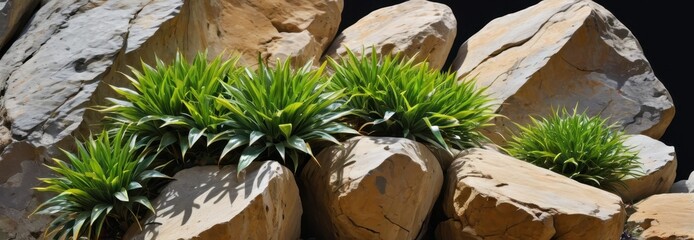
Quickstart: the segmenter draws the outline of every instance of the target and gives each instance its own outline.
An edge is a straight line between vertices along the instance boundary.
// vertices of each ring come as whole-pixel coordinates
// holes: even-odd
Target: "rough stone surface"
[[[131,227],[124,239],[211,239],[257,239],[290,240],[299,239],[302,208],[298,189],[292,172],[275,161],[253,162],[241,175],[241,179],[237,179],[236,166],[225,166],[220,169],[216,166],[195,167],[178,172],[174,177],[176,180],[165,187],[159,196],[152,202],[157,214],[144,219],[145,229],[140,232],[137,226]]]
[[[619,239],[626,215],[624,206],[619,197],[611,193],[582,184],[550,171],[492,150],[480,149],[471,149],[469,153],[453,162],[447,172],[447,179],[443,202],[444,211],[449,218],[437,227],[436,234],[439,239]]]
[[[644,135],[631,135],[626,139],[624,144],[633,148],[634,151],[638,151],[638,157],[640,166],[637,170],[640,175],[636,177],[631,177],[624,179],[625,189],[617,187],[618,193],[622,198],[625,203],[634,203],[654,194],[667,193],[670,189],[675,179],[676,175],[677,162],[674,147],[668,146],[661,142]]]
[[[164,0],[135,0],[113,1],[62,0],[46,2],[36,13],[23,33],[0,59],[0,109],[2,113],[0,132],[7,130],[9,135],[1,134],[0,161],[3,170],[0,174],[0,185],[3,189],[0,200],[0,239],[3,232],[14,234],[17,239],[31,239],[44,229],[49,219],[42,216],[27,216],[45,198],[29,188],[38,184],[36,177],[46,177],[49,172],[41,164],[46,160],[59,155],[58,148],[71,149],[73,140],[71,136],[76,135],[80,124],[91,125],[97,121],[85,122],[83,118],[86,106],[96,95],[96,89],[103,84],[104,77],[119,60],[129,36],[134,38],[147,39],[146,33],[129,32],[139,13],[157,4],[163,4]],[[154,19],[151,15],[148,24],[152,27],[166,19]],[[166,1],[171,8],[177,8],[171,1]]]
[[[673,184],[670,190],[671,193],[694,193],[694,171],[690,174],[688,179],[678,181]]]
[[[370,53],[370,47],[375,46],[378,54],[399,53],[411,57],[417,54],[416,61],[428,60],[432,69],[440,69],[445,63],[455,38],[457,29],[455,16],[450,8],[444,4],[421,0],[414,0],[379,9],[372,12],[344,30],[335,40],[327,51],[325,56],[336,59],[347,54],[347,48],[360,56],[364,47]]]
[[[439,194],[443,179],[441,168],[433,155],[424,145],[407,139],[384,137],[355,137],[343,143],[343,147],[337,146],[329,147],[316,156],[318,164],[314,162],[309,163],[301,173],[302,200],[305,207],[306,231],[321,239],[415,239],[419,233]]]
[[[578,103],[578,108],[590,115],[600,115],[624,126],[624,130],[631,134],[642,134],[657,139],[661,137],[674,116],[675,110],[671,96],[655,75],[637,40],[630,31],[607,10],[593,1],[585,0],[548,0],[512,14],[493,20],[461,46],[451,68],[457,72],[461,81],[475,77],[478,87],[488,87],[487,91],[497,103],[497,112],[509,118],[495,118],[495,125],[488,135],[498,143],[503,143],[503,139],[492,133],[499,132],[508,135],[505,130],[515,128],[514,122],[521,124],[530,123],[529,115],[545,116],[558,107],[574,108]]]
[[[40,0],[0,0],[0,55],[3,54],[1,50],[24,25],[31,16],[34,10],[40,2]]]
[[[640,202],[635,205],[636,212],[631,215],[627,221],[627,225],[639,227],[638,231],[642,231],[639,239],[646,239],[653,240],[668,239],[687,240],[694,239],[694,221],[691,220],[694,215],[694,193],[674,193],[672,194],[664,194],[654,195]]]

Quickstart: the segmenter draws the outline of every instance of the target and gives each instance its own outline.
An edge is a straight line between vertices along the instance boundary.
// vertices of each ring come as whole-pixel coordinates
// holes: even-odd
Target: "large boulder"
[[[196,239],[200,240],[231,239],[257,239],[294,240],[299,238],[302,210],[298,188],[291,171],[275,161],[253,162],[239,177],[235,166],[225,166],[221,168],[214,166],[196,167],[180,171],[173,177],[177,180],[167,185],[152,203],[157,213],[143,220],[144,228],[141,232],[135,224],[130,228],[124,239]]]
[[[4,130],[9,132],[9,141],[3,136],[0,157],[0,163],[3,167],[0,183],[3,193],[0,198],[0,232],[14,233],[17,239],[29,239],[41,232],[46,226],[42,216],[27,217],[39,201],[46,200],[30,188],[38,184],[36,177],[47,177],[48,171],[40,164],[47,159],[57,156],[59,148],[71,149],[72,136],[83,121],[86,104],[92,98],[103,77],[110,69],[124,48],[127,37],[138,34],[127,34],[137,13],[158,1],[139,1],[133,0],[109,1],[66,0],[48,2],[38,10],[23,33],[11,46],[0,60],[0,112],[4,113],[1,120]],[[152,19],[151,25],[162,22]]]
[[[672,193],[694,193],[694,172],[693,170],[690,174],[688,179],[681,180],[674,183],[671,188],[670,191]]]
[[[623,180],[624,186],[616,186],[617,192],[622,198],[625,203],[634,203],[654,194],[667,193],[670,189],[674,182],[676,175],[677,162],[674,147],[668,146],[661,142],[644,135],[632,135],[627,137],[624,143],[627,146],[632,147],[633,151],[639,151],[637,156],[639,164],[637,171],[638,176],[631,176]]]
[[[457,23],[452,10],[444,4],[421,0],[414,0],[375,10],[341,32],[326,52],[325,57],[339,58],[347,54],[348,49],[360,56],[365,49],[370,54],[370,47],[375,47],[378,54],[400,53],[409,57],[416,55],[416,61],[429,61],[431,69],[441,69],[445,63],[456,35]]]
[[[2,55],[2,50],[4,47],[24,25],[31,16],[41,0],[4,0],[0,2],[0,55]]]
[[[525,125],[530,122],[530,116],[545,116],[561,106],[570,109],[577,107],[579,111],[586,110],[586,114],[603,116],[621,125],[627,133],[646,135],[656,139],[660,138],[673,118],[675,109],[671,96],[655,75],[636,38],[615,16],[598,4],[589,0],[547,0],[523,10],[493,20],[465,42],[458,51],[457,56],[451,68],[458,71],[460,81],[474,78],[478,87],[485,87],[497,105],[497,112],[505,117],[496,118],[494,127],[489,129],[489,135],[498,143],[503,143],[503,138],[497,136],[497,132],[508,137],[507,129],[515,129],[513,122]]]
[[[694,222],[691,217],[694,216],[694,193],[674,193],[672,194],[664,194],[654,195],[634,205],[636,212],[631,215],[627,221],[627,225],[633,227],[634,234],[640,235],[638,239],[661,240],[678,239],[694,239]]]
[[[27,164],[39,164],[60,154],[59,148],[71,149],[74,135],[85,135],[101,126],[102,116],[94,111],[85,111],[89,107],[106,104],[105,98],[116,96],[109,85],[130,86],[122,74],[130,74],[129,66],[140,67],[141,60],[152,65],[155,56],[169,62],[179,49],[189,58],[200,51],[208,50],[211,57],[222,52],[242,54],[242,63],[249,65],[255,65],[259,54],[265,59],[292,57],[299,64],[319,58],[324,49],[328,47],[339,26],[342,0],[321,1],[303,0],[290,2],[221,0],[204,1],[186,0],[127,0],[111,1],[61,0],[45,2],[35,14],[23,32],[0,59],[0,127],[0,162],[9,169],[19,170]],[[4,226],[34,226],[22,223],[29,221],[26,215],[33,210],[27,205],[11,205],[9,195],[0,195],[0,223],[0,232],[15,232],[22,238],[43,229],[21,230]],[[2,171],[6,176],[0,177],[0,187],[13,188],[17,187],[3,179],[23,173]],[[7,192],[36,198],[34,191],[7,190]],[[24,151],[9,151],[20,148]]]
[[[305,229],[308,235],[314,234],[320,239],[415,239],[426,221],[439,194],[444,179],[438,162],[430,151],[422,144],[408,139],[385,137],[355,137],[345,142],[340,146],[333,146],[325,149],[316,156],[317,162],[309,162],[301,173],[300,182],[307,224]]]
[[[492,150],[480,149],[471,149],[467,154],[453,162],[447,172],[446,187],[443,200],[444,212],[449,219],[439,224],[436,230],[437,239],[615,239],[619,239],[626,215],[625,208],[619,197],[613,194],[575,181],[553,172]]]

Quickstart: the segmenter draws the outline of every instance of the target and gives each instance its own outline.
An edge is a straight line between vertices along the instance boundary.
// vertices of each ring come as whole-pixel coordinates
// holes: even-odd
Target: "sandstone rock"
[[[670,190],[671,193],[694,193],[694,170],[689,176],[689,178],[685,180],[681,180],[673,184]]]
[[[316,156],[318,163],[310,162],[301,173],[302,200],[304,204],[307,231],[312,231],[321,239],[415,239],[419,233],[439,194],[443,180],[441,168],[431,152],[422,144],[407,139],[384,137],[355,137],[343,143],[343,146],[333,146],[326,149]]]
[[[338,58],[345,55],[348,49],[360,55],[364,48],[368,52],[372,46],[376,47],[378,54],[399,53],[410,57],[417,54],[417,61],[428,60],[432,69],[439,69],[444,65],[455,38],[457,29],[455,16],[450,8],[443,4],[420,0],[406,1],[396,5],[383,8],[374,11],[347,28],[335,39],[324,57]]]
[[[160,194],[152,203],[157,213],[142,221],[146,225],[141,233],[136,225],[130,228],[124,239],[279,239],[295,240],[299,238],[302,209],[297,186],[292,173],[276,161],[253,162],[241,175],[243,179],[237,179],[236,166],[225,166],[220,169],[216,166],[195,167],[178,172],[174,177],[176,180],[165,187]]]
[[[571,109],[576,106],[590,115],[600,115],[624,126],[625,131],[631,134],[642,134],[657,139],[661,137],[674,116],[675,110],[671,96],[655,75],[638,42],[631,32],[608,11],[593,1],[583,0],[547,0],[539,3],[524,10],[493,20],[461,46],[451,68],[457,71],[461,80],[475,77],[478,87],[488,87],[487,91],[498,104],[497,112],[509,118],[495,118],[495,127],[489,129],[490,133],[504,133],[507,128],[515,128],[514,122],[521,124],[529,124],[529,115],[546,116],[553,108],[564,107]],[[503,139],[494,134],[487,134],[498,143],[503,143]]]
[[[443,207],[446,214],[450,219],[437,226],[436,235],[441,239],[619,239],[626,215],[624,207],[618,196],[577,182],[558,174],[492,150],[480,149],[471,149],[467,155],[454,161],[448,170],[446,189],[444,194]]]
[[[675,193],[671,194],[664,194],[654,195],[640,202],[635,205],[636,212],[631,215],[626,224],[640,228],[638,231],[642,231],[639,239],[694,239],[694,221],[691,220],[694,215],[694,194],[690,193]]]
[[[40,2],[40,0],[4,0],[0,2],[0,50],[9,42],[16,32],[20,30],[31,16],[34,10]]]
[[[622,198],[625,203],[636,202],[649,196],[656,194],[665,193],[669,191],[676,177],[677,160],[676,160],[674,147],[668,146],[661,142],[644,135],[631,135],[625,141],[625,145],[633,147],[634,150],[639,152],[638,157],[640,165],[638,171],[641,175],[624,179],[625,189],[617,187],[618,193]]]

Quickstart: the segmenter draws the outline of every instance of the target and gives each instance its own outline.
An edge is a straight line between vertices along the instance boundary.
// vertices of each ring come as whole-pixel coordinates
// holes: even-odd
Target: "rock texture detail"
[[[539,3],[524,10],[495,19],[466,41],[460,48],[451,68],[457,71],[461,80],[474,79],[479,87],[488,87],[488,91],[498,104],[497,112],[509,118],[497,118],[491,132],[505,133],[506,129],[515,127],[510,121],[522,124],[529,123],[529,115],[544,116],[559,107],[573,108],[578,104],[578,110],[587,110],[588,115],[600,115],[620,124],[627,133],[646,135],[656,139],[661,137],[674,116],[675,110],[671,96],[655,75],[637,40],[627,28],[607,10],[593,1],[583,0],[547,0]],[[494,134],[488,134],[497,142],[504,141]]]
[[[416,61],[428,60],[432,69],[441,69],[446,61],[456,35],[457,23],[452,11],[449,7],[443,4],[421,0],[408,1],[374,11],[347,28],[336,38],[326,53],[326,57],[337,58],[346,55],[348,49],[360,55],[365,47],[368,53],[370,46],[376,47],[378,54],[399,53],[411,57],[417,55]]]
[[[626,224],[635,227],[637,232],[641,232],[639,239],[652,239],[657,240],[664,239],[694,239],[694,221],[691,220],[694,215],[694,193],[677,193],[675,194],[661,194],[652,196],[642,201],[635,205],[636,212],[631,215]]]
[[[435,233],[439,239],[619,239],[626,215],[621,199],[616,195],[582,184],[550,171],[492,150],[480,149],[472,149],[467,155],[454,161],[448,169],[443,204],[444,210],[449,219],[439,224]]]
[[[2,49],[9,43],[12,38],[24,25],[31,16],[34,10],[41,1],[39,0],[4,0],[0,2],[0,54],[2,54]]]
[[[636,177],[631,177],[624,179],[625,189],[617,187],[618,193],[622,198],[625,203],[634,203],[654,194],[667,193],[670,189],[675,179],[676,175],[677,162],[674,147],[668,146],[659,141],[643,135],[631,135],[626,139],[624,144],[633,148],[634,151],[638,151],[638,157],[640,166],[637,170],[640,175]]]
[[[309,221],[304,230],[311,231],[320,239],[416,239],[439,194],[443,179],[441,168],[431,152],[422,144],[407,139],[384,137],[355,137],[345,142],[342,147],[338,146],[329,147],[316,156],[319,164],[309,163],[301,173],[302,201],[304,201],[305,217]]]
[[[253,162],[241,175],[238,180],[235,166],[225,166],[220,169],[216,166],[195,167],[178,172],[174,177],[176,180],[167,185],[153,202],[157,214],[144,219],[145,229],[140,233],[137,226],[132,226],[124,239],[257,239],[292,240],[299,239],[302,208],[298,190],[292,172],[275,161]]]
[[[670,190],[671,193],[694,193],[694,170],[689,176],[689,178],[684,180],[680,180],[680,181],[674,183]]]

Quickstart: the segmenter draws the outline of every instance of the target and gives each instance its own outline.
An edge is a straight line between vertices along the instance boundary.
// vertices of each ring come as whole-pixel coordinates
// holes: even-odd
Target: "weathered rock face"
[[[488,87],[488,92],[499,103],[497,112],[509,118],[497,118],[491,132],[503,132],[507,128],[514,128],[510,121],[525,124],[529,122],[529,115],[546,116],[552,108],[563,107],[570,109],[576,106],[590,115],[600,115],[624,126],[625,131],[632,134],[642,134],[657,139],[661,137],[674,116],[675,110],[670,94],[655,75],[638,42],[631,32],[608,11],[593,1],[583,0],[550,0],[541,2],[524,10],[493,20],[461,46],[451,69],[457,70],[461,80],[475,77],[478,87]],[[494,134],[488,134],[498,142],[504,141]]]
[[[673,184],[670,190],[671,193],[694,193],[694,171],[690,174],[688,179],[678,181]]]
[[[9,42],[16,32],[17,32],[21,29],[32,14],[34,10],[40,2],[40,0],[2,0],[0,3],[0,50]]]
[[[14,233],[17,239],[29,239],[32,232],[41,232],[46,223],[41,216],[27,217],[41,197],[29,188],[38,185],[37,177],[45,177],[48,173],[40,163],[44,160],[55,156],[58,148],[70,148],[72,135],[83,121],[85,103],[89,101],[103,76],[113,64],[118,54],[122,51],[131,22],[138,12],[154,1],[137,1],[133,0],[92,2],[84,0],[50,1],[40,8],[29,24],[27,29],[0,59],[0,112],[6,112],[1,122],[10,134],[10,141],[3,141],[0,164],[4,165],[0,183],[3,193],[0,197],[0,232]]]
[[[439,69],[444,65],[455,38],[457,29],[455,16],[450,8],[443,4],[421,0],[405,1],[405,2],[373,11],[353,25],[345,29],[335,40],[327,51],[325,56],[336,59],[347,54],[347,48],[360,56],[364,47],[369,53],[372,46],[376,47],[378,53],[384,55],[390,53],[401,53],[407,56],[417,55],[416,61],[428,60],[432,69]]]
[[[441,188],[443,178],[439,164],[432,154],[424,145],[407,139],[383,137],[355,137],[343,143],[343,147],[335,146],[326,149],[316,156],[319,164],[309,163],[301,173],[302,200],[305,207],[305,218],[308,222],[305,229],[321,239],[415,239],[433,206]]]
[[[624,184],[627,189],[623,189],[618,186],[618,195],[620,195],[625,203],[637,202],[651,195],[662,193],[667,193],[670,189],[675,179],[677,163],[674,147],[668,146],[661,142],[644,135],[631,135],[626,139],[624,144],[633,148],[634,151],[638,151],[638,157],[640,165],[638,171],[642,175],[624,179]]]
[[[255,239],[292,240],[299,239],[302,208],[298,190],[292,172],[275,161],[253,162],[242,175],[242,179],[237,179],[236,166],[225,166],[220,169],[216,166],[195,167],[178,172],[174,177],[176,180],[165,187],[159,196],[152,202],[157,214],[146,218],[142,224],[147,224],[141,233],[137,226],[132,226],[124,239]]]
[[[134,0],[112,1],[63,0],[46,2],[29,22],[26,30],[0,59],[0,112],[4,113],[0,123],[0,161],[10,169],[20,170],[24,164],[37,164],[59,154],[58,148],[71,148],[73,135],[87,134],[89,128],[98,128],[101,116],[85,108],[106,103],[105,98],[115,95],[108,85],[125,86],[129,84],[121,73],[130,73],[128,66],[140,67],[140,60],[152,64],[155,55],[166,61],[171,60],[178,49],[190,56],[207,48],[211,56],[223,51],[243,53],[242,61],[255,65],[259,52],[264,59],[290,57],[295,58],[297,64],[316,59],[330,43],[338,28],[342,6],[342,0],[319,1],[305,0],[288,3],[271,1],[253,2],[230,0],[201,1],[169,0]],[[20,230],[4,226],[25,226],[29,205],[9,206],[10,199],[0,198],[0,221],[9,223],[1,225],[0,232],[16,232]],[[0,180],[0,187],[14,190],[6,190],[24,196],[36,197],[28,187],[21,191],[4,179],[22,172],[8,172]],[[31,229],[19,234],[28,234],[42,229]],[[22,147],[23,151],[8,151]],[[7,212],[24,212],[21,214],[11,214]]]
[[[664,194],[654,195],[640,202],[635,205],[636,212],[631,215],[627,221],[627,225],[637,226],[641,232],[639,239],[694,239],[694,221],[691,220],[694,215],[694,194],[690,193],[674,193],[672,194]]]
[[[558,174],[492,150],[480,149],[471,149],[467,155],[454,161],[449,168],[443,202],[444,211],[450,219],[439,224],[436,232],[438,239],[619,239],[626,215],[622,202],[618,196],[577,182]]]

